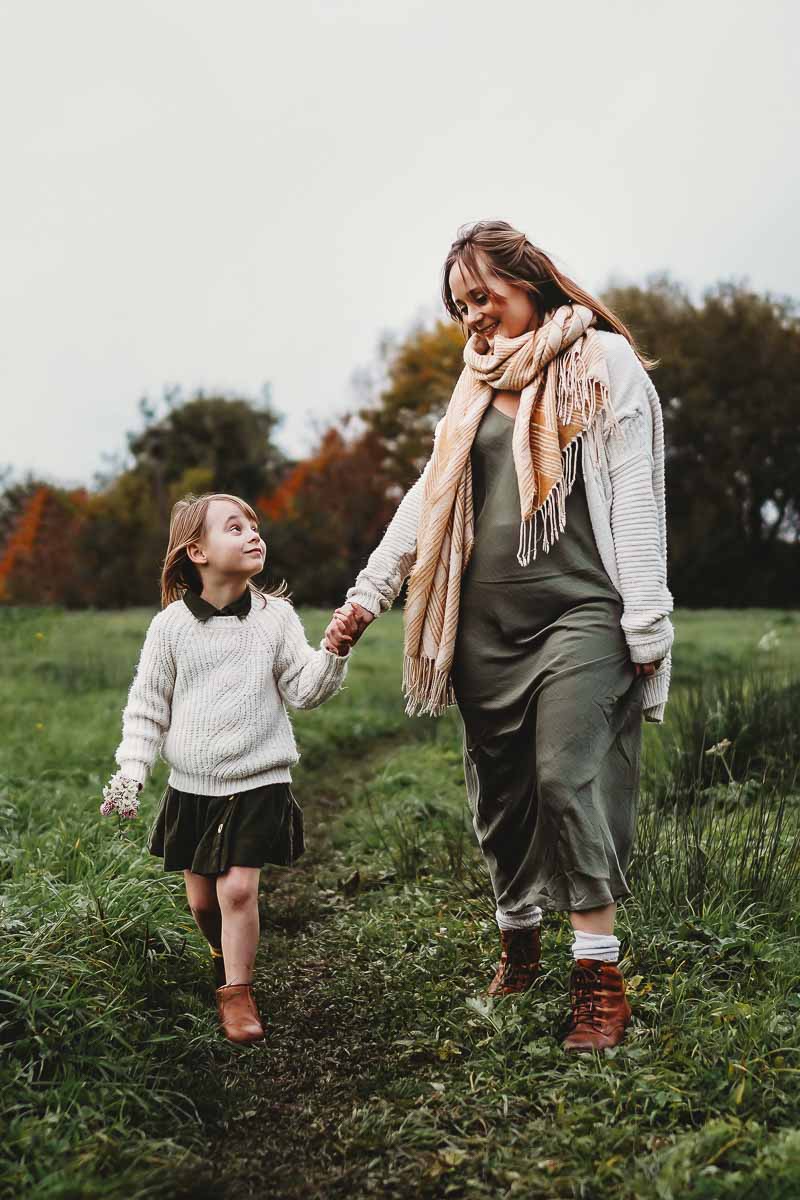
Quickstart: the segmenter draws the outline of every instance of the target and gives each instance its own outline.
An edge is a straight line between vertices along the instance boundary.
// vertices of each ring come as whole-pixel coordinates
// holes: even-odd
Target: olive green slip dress
[[[522,921],[534,908],[574,911],[604,906],[631,894],[625,876],[631,854],[639,792],[643,677],[636,675],[620,623],[624,603],[602,564],[594,537],[584,490],[580,443],[573,488],[566,500],[566,526],[547,554],[540,548],[527,567],[517,563],[520,520],[519,492],[512,454],[513,419],[490,404],[481,422],[471,450],[475,536],[472,554],[462,580],[460,619],[451,679],[464,725],[464,767],[473,824],[492,882],[499,912]]]

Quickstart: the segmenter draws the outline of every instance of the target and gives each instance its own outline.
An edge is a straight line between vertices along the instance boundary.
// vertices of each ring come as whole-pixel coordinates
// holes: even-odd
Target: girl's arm
[[[175,680],[175,660],[168,640],[163,611],[154,617],[148,629],[122,718],[122,740],[115,753],[115,759],[123,774],[144,786],[170,723],[172,697]]]
[[[356,603],[375,616],[390,609],[415,563],[417,548],[417,534],[424,482],[430,467],[430,458],[420,477],[404,496],[380,543],[370,556],[366,565],[358,575],[353,586],[346,592],[346,601]],[[434,446],[442,422],[439,421],[434,434]]]
[[[337,692],[343,684],[347,672],[348,656],[340,656],[323,648],[315,650],[309,645],[300,619],[290,603],[282,601],[285,611],[281,640],[275,658],[274,674],[279,693],[285,702],[295,709],[311,709],[321,704]]]
[[[674,608],[673,598],[667,586],[666,572],[667,568],[663,456],[663,428],[658,400],[646,374],[628,346],[621,371],[610,358],[609,365],[613,402],[620,416],[619,429],[608,436],[606,450],[612,487],[610,518],[624,610],[621,622],[632,660],[641,663],[655,662],[667,658],[674,639],[674,630],[668,615]],[[649,389],[653,391],[655,402],[651,404]]]

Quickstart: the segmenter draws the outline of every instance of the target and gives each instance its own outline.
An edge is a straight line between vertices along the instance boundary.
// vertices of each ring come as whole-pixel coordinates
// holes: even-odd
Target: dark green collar
[[[183,600],[198,621],[204,622],[215,616],[236,616],[243,620],[251,610],[251,591],[248,585],[241,596],[221,609],[217,608],[201,596],[187,588],[183,594]]]

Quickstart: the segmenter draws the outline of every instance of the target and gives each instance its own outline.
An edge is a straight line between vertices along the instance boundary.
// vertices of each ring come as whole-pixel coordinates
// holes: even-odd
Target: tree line
[[[263,518],[268,555],[262,582],[269,585],[285,578],[297,603],[337,605],[429,456],[434,425],[444,410],[462,366],[463,335],[449,320],[415,327],[402,338],[384,340],[371,371],[362,377],[361,400],[355,410],[323,430],[312,453],[304,460],[288,459],[274,440],[281,419],[268,399],[197,393],[186,400],[170,392],[159,408],[142,401],[143,429],[127,435],[130,464],[98,479],[94,487],[63,489],[30,475],[17,483],[6,479],[0,493],[0,603],[55,603],[70,607],[114,608],[155,604],[172,503],[187,492],[222,491],[246,497]],[[800,580],[800,444],[797,437],[800,406],[800,318],[794,300],[757,294],[742,284],[720,283],[694,302],[684,287],[660,276],[641,286],[609,287],[603,298],[629,326],[643,352],[659,360],[651,375],[661,398],[665,426],[669,581],[677,604],[689,606],[795,606]]]

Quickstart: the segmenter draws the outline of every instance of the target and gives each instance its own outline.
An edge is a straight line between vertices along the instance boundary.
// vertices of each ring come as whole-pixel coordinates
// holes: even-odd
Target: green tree
[[[721,283],[706,291],[700,304],[692,303],[685,291],[666,277],[650,280],[647,287],[610,288],[603,298],[622,316],[646,351],[660,359],[651,376],[661,398],[664,417],[671,576],[672,588],[683,604],[795,603],[800,555],[800,444],[797,433],[800,404],[800,318],[794,301],[759,295],[742,284]]]
[[[77,549],[83,573],[83,588],[86,601],[102,608],[158,603],[160,574],[168,539],[169,517],[173,502],[188,492],[221,491],[239,495],[253,504],[276,487],[289,465],[272,438],[280,419],[267,404],[259,404],[240,398],[195,396],[184,403],[174,392],[165,396],[166,410],[161,416],[146,400],[139,405],[146,424],[141,432],[127,436],[134,465],[107,480],[104,487],[92,495]]]
[[[205,395],[200,391],[186,402],[176,402],[174,392],[166,395],[167,412],[160,416],[145,400],[139,405],[146,425],[139,433],[128,435],[128,446],[134,461],[134,471],[151,484],[161,521],[167,520],[176,485],[192,472],[205,481],[205,489],[239,495],[251,502],[276,487],[287,466],[286,458],[272,439],[281,419],[268,401],[258,404],[243,398]]]

